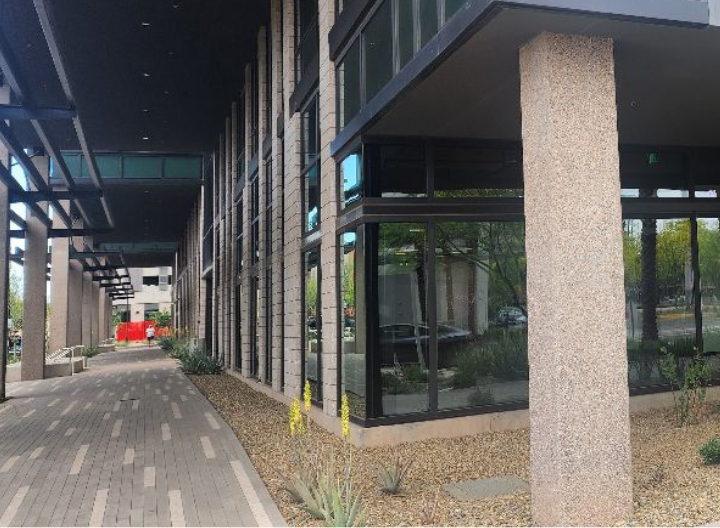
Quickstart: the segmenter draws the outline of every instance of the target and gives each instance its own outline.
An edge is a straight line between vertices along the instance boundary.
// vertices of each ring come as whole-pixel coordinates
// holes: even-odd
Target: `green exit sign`
[[[647,158],[648,165],[652,165],[659,164],[660,162],[660,155],[657,153],[648,153]]]

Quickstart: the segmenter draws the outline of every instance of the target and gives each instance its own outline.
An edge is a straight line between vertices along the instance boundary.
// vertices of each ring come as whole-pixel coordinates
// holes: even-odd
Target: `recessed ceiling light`
[[[151,111],[148,109],[143,109],[142,112],[147,114],[148,113]]]
[[[142,139],[144,140],[148,140],[151,139],[147,136],[143,136]]]
[[[143,72],[143,76],[147,78],[150,77],[150,73],[146,72]]]
[[[176,9],[177,9],[182,6],[181,5],[179,2],[177,2],[173,4],[173,8]]]
[[[164,93],[165,95],[169,95],[170,93],[170,91],[169,90],[165,90]]]
[[[151,25],[151,23],[149,22],[143,22],[140,24],[144,27],[150,27]]]

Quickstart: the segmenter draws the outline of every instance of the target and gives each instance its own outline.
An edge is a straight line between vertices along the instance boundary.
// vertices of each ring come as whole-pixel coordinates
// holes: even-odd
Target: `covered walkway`
[[[141,349],[106,353],[90,360],[90,369],[78,376],[16,383],[8,386],[9,400],[0,409],[0,526],[264,526],[285,524],[281,516],[235,435],[206,400],[176,366],[157,349]]]

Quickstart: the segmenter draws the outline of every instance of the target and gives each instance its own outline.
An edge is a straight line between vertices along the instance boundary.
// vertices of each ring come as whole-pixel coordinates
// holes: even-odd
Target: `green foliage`
[[[408,394],[412,392],[412,387],[401,377],[391,372],[384,372],[381,374],[382,378],[382,386],[385,392],[391,395]]]
[[[170,327],[172,323],[172,314],[167,309],[162,311],[155,312],[150,315],[150,319],[154,322],[157,327],[164,328]]]
[[[223,369],[223,365],[216,359],[208,355],[203,351],[196,349],[191,349],[178,357],[183,371],[190,374],[203,375],[217,375],[222,373]]]
[[[472,406],[478,406],[491,405],[495,403],[494,395],[491,387],[484,388],[479,387],[469,395],[468,399],[468,403]]]
[[[664,347],[661,350],[660,370],[663,376],[670,382],[673,394],[675,419],[678,427],[682,427],[690,423],[697,422],[702,415],[705,405],[707,387],[711,376],[710,369],[702,354],[698,353],[691,359],[675,356]]]
[[[21,276],[17,270],[15,265],[11,265],[9,273],[8,307],[9,318],[11,319],[13,324],[11,330],[18,330],[23,328],[23,298],[24,294],[23,289],[23,281]]]
[[[475,387],[483,378],[492,377],[507,380],[527,379],[529,375],[529,368],[527,352],[527,333],[520,331],[502,330],[487,334],[470,346],[459,352],[456,361],[456,368],[450,381],[451,386],[456,389]]]
[[[403,480],[412,463],[412,459],[404,463],[398,457],[389,465],[380,464],[379,474],[380,486],[379,490],[385,493],[394,495],[398,493],[400,489]]]
[[[402,370],[403,376],[406,381],[411,384],[428,384],[428,371],[424,369],[419,365],[414,364],[410,364],[403,367]]]
[[[716,465],[720,464],[720,438],[714,438],[706,443],[700,447],[698,451],[700,455],[704,460],[705,464],[710,465]]]
[[[83,349],[83,355],[88,358],[92,358],[100,353],[100,351],[99,347],[95,346],[88,346]]]
[[[166,352],[171,352],[175,348],[179,341],[177,337],[173,335],[174,336],[161,337],[158,342],[162,350]]]

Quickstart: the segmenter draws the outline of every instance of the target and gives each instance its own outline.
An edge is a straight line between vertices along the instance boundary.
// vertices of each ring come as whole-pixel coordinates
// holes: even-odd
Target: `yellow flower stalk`
[[[341,400],[341,424],[343,437],[348,440],[350,436],[350,418],[349,399],[347,393],[343,393]]]
[[[299,410],[299,402],[297,398],[294,398],[292,403],[289,409],[289,421],[290,433],[291,437],[295,437],[296,431],[296,415]]]
[[[310,385],[309,380],[306,380],[303,393],[304,405],[305,412],[308,414],[311,408],[312,396],[311,386]]]

